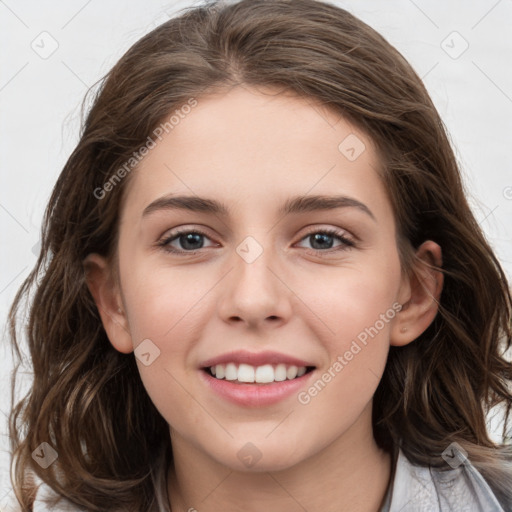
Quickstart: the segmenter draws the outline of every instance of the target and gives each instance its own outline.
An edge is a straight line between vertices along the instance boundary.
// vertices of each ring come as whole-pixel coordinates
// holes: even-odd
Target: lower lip
[[[261,407],[271,405],[279,402],[299,392],[304,386],[314,372],[314,370],[294,379],[284,381],[265,384],[249,383],[237,383],[223,379],[218,379],[212,376],[204,370],[200,370],[201,378],[212,390],[225,399],[239,405],[247,407]]]

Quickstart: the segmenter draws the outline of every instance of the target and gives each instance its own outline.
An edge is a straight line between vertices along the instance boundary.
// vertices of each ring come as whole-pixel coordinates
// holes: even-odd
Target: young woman
[[[245,0],[227,5],[215,3],[191,9],[155,29],[135,44],[107,75],[87,117],[80,140],[57,181],[46,212],[40,259],[16,297],[12,311],[13,341],[17,349],[16,316],[23,299],[34,289],[26,334],[34,369],[34,385],[12,412],[13,482],[21,510],[162,511],[421,511],[512,511],[512,449],[491,440],[486,428],[486,413],[496,406],[510,412],[512,365],[504,354],[511,344],[511,298],[503,270],[485,239],[464,197],[457,165],[441,120],[420,79],[401,55],[375,31],[341,8],[313,0]]]

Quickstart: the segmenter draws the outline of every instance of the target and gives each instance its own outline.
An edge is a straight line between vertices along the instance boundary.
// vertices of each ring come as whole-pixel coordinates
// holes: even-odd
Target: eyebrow
[[[345,196],[312,195],[310,196],[299,196],[288,199],[280,209],[278,215],[285,215],[352,207],[362,211],[375,221],[376,219],[370,209],[363,203],[353,198]],[[172,210],[176,209],[213,214],[223,216],[229,216],[229,209],[224,203],[214,200],[197,196],[180,196],[166,195],[155,200],[144,209],[142,216],[145,217],[154,212],[162,210]]]

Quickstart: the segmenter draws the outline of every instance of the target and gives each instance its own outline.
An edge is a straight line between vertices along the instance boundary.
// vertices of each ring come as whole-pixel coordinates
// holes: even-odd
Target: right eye
[[[176,254],[184,255],[188,252],[189,253],[194,252],[203,248],[202,238],[208,238],[208,235],[200,230],[196,229],[179,229],[172,232],[157,244],[164,250]],[[181,248],[173,246],[173,243],[183,246]]]

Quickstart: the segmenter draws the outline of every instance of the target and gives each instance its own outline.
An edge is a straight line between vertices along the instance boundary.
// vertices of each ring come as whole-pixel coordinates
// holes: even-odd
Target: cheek
[[[330,272],[326,279],[303,280],[298,294],[307,306],[315,313],[316,335],[321,341],[327,353],[327,359],[313,387],[305,391],[301,404],[316,403],[314,407],[319,414],[322,404],[334,403],[343,404],[344,411],[363,407],[371,398],[379,382],[385,367],[389,346],[390,331],[399,308],[396,298],[398,293],[400,280],[400,264],[397,256],[386,261],[376,258],[360,266],[340,267],[337,273]]]
[[[322,343],[326,350],[328,359],[309,386],[301,391],[297,397],[297,401],[305,417],[316,418],[317,422],[323,425],[325,439],[335,438],[340,432],[345,431],[357,420],[371,401],[383,374],[389,349],[389,338],[391,325],[397,313],[396,306],[389,288],[372,286],[363,279],[352,282],[347,280],[344,287],[331,292],[325,298],[322,321],[330,327],[327,331],[324,326],[318,327],[323,334]]]
[[[127,273],[123,283],[123,289],[129,317],[130,329],[135,346],[141,339],[148,338],[158,340],[167,351],[183,350],[184,344],[178,342],[184,335],[185,330],[196,322],[202,308],[202,301],[208,293],[213,284],[204,279],[205,276],[199,277],[198,273],[182,267],[171,269],[163,266],[160,268],[147,265],[138,267],[134,265],[133,270]]]
[[[334,270],[330,269],[307,276],[301,275],[296,284],[297,293],[316,317],[320,332],[324,334],[331,350],[343,350],[350,341],[357,338],[361,334],[360,338],[364,343],[364,333],[376,325],[379,339],[384,339],[388,334],[393,319],[396,315],[396,309],[393,309],[400,285],[400,267],[398,256],[387,261],[378,261],[378,258],[370,258],[362,264],[351,264]]]
[[[200,337],[202,325],[210,316],[205,314],[206,296],[214,284],[198,279],[198,273],[194,274],[184,269],[154,268],[137,267],[134,261],[131,266],[125,273],[122,285],[136,360],[142,382],[153,403],[166,419],[185,415],[176,411],[187,412],[190,421],[194,421],[195,412],[190,409],[190,394],[186,391],[188,385],[186,380],[190,376],[186,373],[195,369],[187,368],[188,355]]]

